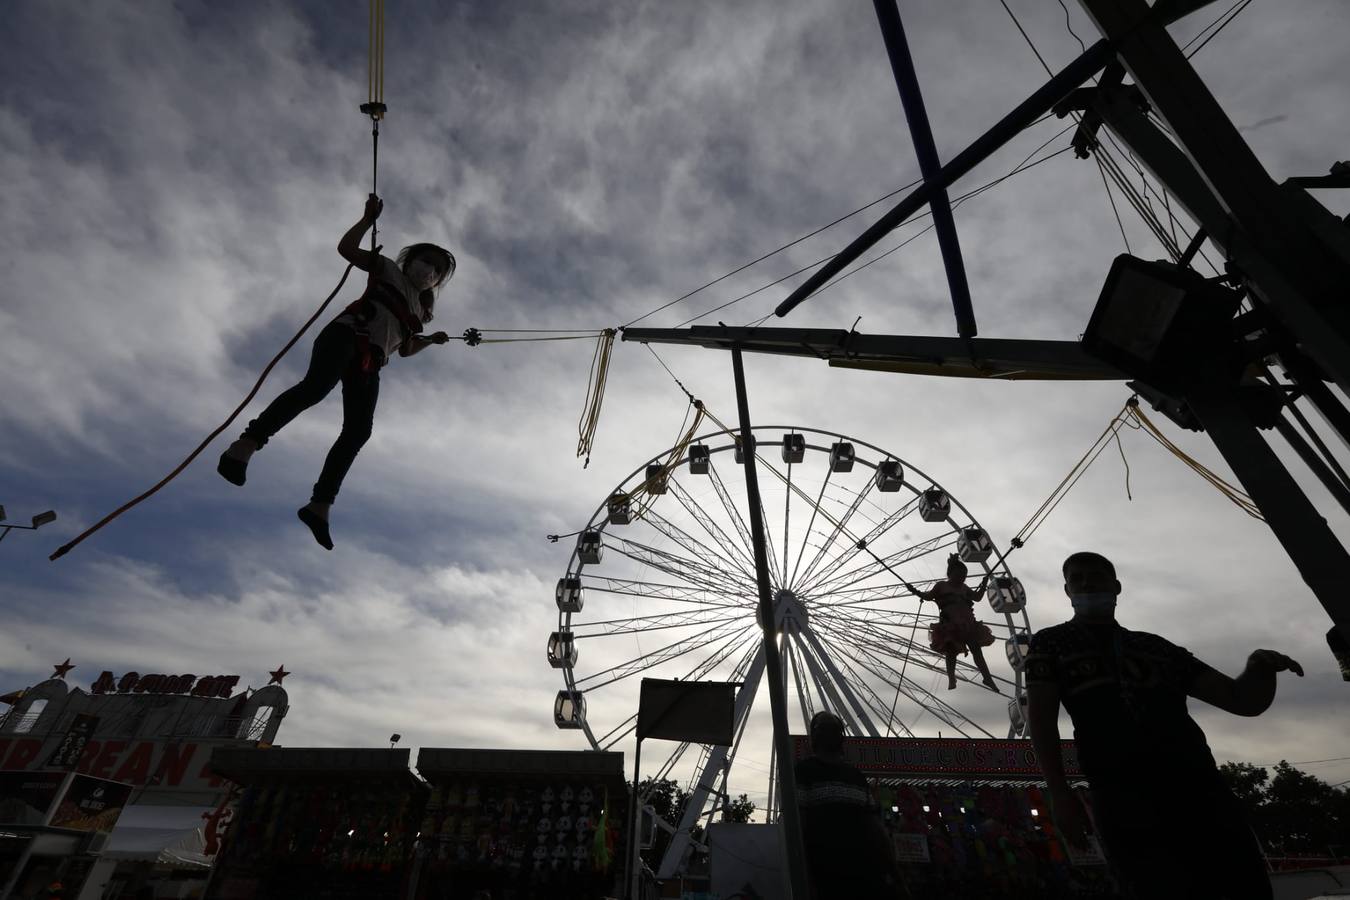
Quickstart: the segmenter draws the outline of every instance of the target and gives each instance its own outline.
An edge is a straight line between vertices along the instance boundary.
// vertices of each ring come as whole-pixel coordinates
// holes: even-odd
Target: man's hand
[[[364,214],[365,221],[373,222],[378,219],[382,211],[383,205],[383,201],[376,195],[372,193],[368,197],[365,203]]]
[[[1053,821],[1063,838],[1075,849],[1083,851],[1088,849],[1087,833],[1088,820],[1077,795],[1069,788],[1050,792]]]
[[[1248,665],[1252,667],[1263,667],[1272,672],[1291,671],[1300,677],[1304,677],[1304,671],[1300,664],[1291,658],[1276,651],[1265,649],[1258,649],[1249,654]]]
[[[440,331],[427,336],[426,339],[431,343],[442,345],[447,343],[449,339],[448,333]]]

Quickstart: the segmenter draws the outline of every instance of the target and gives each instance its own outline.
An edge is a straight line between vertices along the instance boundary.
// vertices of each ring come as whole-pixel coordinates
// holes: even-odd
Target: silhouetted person
[[[1158,635],[1127,630],[1115,621],[1115,606],[1122,588],[1111,562],[1098,554],[1080,551],[1065,559],[1062,575],[1075,613],[1070,621],[1040,630],[1032,639],[1026,664],[1029,731],[1047,782],[1055,822],[1064,838],[1079,849],[1086,845],[1086,814],[1064,775],[1058,719],[1061,701],[1072,719],[1079,758],[1090,787],[1097,832],[1114,873],[1129,896],[1140,898],[1271,898],[1272,890],[1260,849],[1236,799],[1221,778],[1203,733],[1187,713],[1187,695],[1237,715],[1258,716],[1270,706],[1276,691],[1276,672],[1288,670],[1303,674],[1297,662],[1272,650],[1255,650],[1237,679],[1222,674]]]
[[[249,458],[300,413],[321,401],[340,383],[343,397],[343,422],[341,431],[326,458],[308,504],[297,512],[321,547],[332,550],[328,521],[329,510],[357,454],[370,436],[379,392],[380,370],[396,350],[399,356],[409,357],[434,344],[446,344],[449,338],[445,331],[423,336],[423,326],[432,320],[437,289],[455,273],[455,259],[450,252],[434,244],[420,243],[403,248],[396,261],[360,247],[361,239],[382,212],[383,202],[373,194],[367,199],[363,217],[344,234],[336,248],[344,259],[370,275],[365,293],[318,333],[307,372],[301,381],[278,396],[221,455],[217,471],[232,484],[244,485]]]
[[[868,783],[859,770],[842,759],[844,727],[842,721],[830,711],[817,712],[809,725],[812,755],[798,761],[794,768],[807,867],[814,900],[855,900],[896,896],[896,874],[892,844],[870,795]]]
[[[998,691],[982,652],[982,647],[992,645],[995,639],[990,629],[975,619],[973,606],[979,599],[979,594],[964,583],[969,570],[957,555],[953,554],[948,557],[946,580],[936,583],[929,591],[922,593],[922,598],[933,601],[939,608],[939,621],[929,627],[930,646],[945,657],[949,691],[955,689],[957,656],[970,651],[981,674],[985,687]]]

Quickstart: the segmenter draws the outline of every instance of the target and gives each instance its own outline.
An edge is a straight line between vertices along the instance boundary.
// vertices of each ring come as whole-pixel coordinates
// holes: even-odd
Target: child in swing
[[[978,601],[978,593],[964,583],[969,570],[957,555],[953,554],[948,557],[946,581],[936,582],[931,590],[923,593],[923,598],[935,602],[939,608],[939,621],[929,627],[930,647],[945,656],[949,690],[955,689],[957,655],[970,652],[981,674],[984,685],[994,691],[998,690],[980,648],[993,644],[995,639],[989,628],[975,619],[973,611],[974,603]]]
[[[343,398],[343,423],[339,436],[328,453],[309,503],[297,513],[319,544],[330,551],[333,547],[328,524],[329,510],[354,459],[371,434],[379,387],[379,372],[396,349],[400,356],[412,356],[433,344],[446,344],[447,333],[422,334],[424,325],[432,320],[437,289],[456,271],[452,253],[434,244],[420,243],[403,248],[395,261],[359,245],[382,211],[383,202],[372,193],[366,201],[363,217],[344,234],[337,247],[341,257],[370,275],[365,293],[321,331],[315,340],[309,366],[302,380],[278,396],[221,455],[217,471],[234,485],[244,485],[249,458],[300,413],[321,401],[341,382]]]

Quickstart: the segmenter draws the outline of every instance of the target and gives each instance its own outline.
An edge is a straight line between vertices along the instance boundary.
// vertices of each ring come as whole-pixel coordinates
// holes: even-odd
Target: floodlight
[[[57,517],[56,513],[52,510],[48,510],[41,513],[34,515],[31,520],[32,526],[35,529],[55,521]]]
[[[0,504],[0,521],[4,521],[6,517],[4,506]]]
[[[1178,390],[1194,382],[1197,376],[1226,366],[1225,352],[1235,347],[1230,324],[1241,300],[1241,293],[1210,281],[1191,270],[1167,262],[1150,262],[1123,253],[1115,259],[1081,342],[1085,350],[1131,376],[1164,390]],[[1240,370],[1233,365],[1233,377]]]

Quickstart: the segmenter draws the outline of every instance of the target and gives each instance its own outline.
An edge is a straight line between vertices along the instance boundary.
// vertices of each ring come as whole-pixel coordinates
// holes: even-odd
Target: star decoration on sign
[[[76,666],[71,664],[69,656],[64,663],[54,665],[54,671],[51,678],[59,678],[64,679],[67,673]]]
[[[291,673],[286,671],[283,664],[276,670],[270,672],[271,678],[269,685],[274,683],[280,685],[285,677]]]

